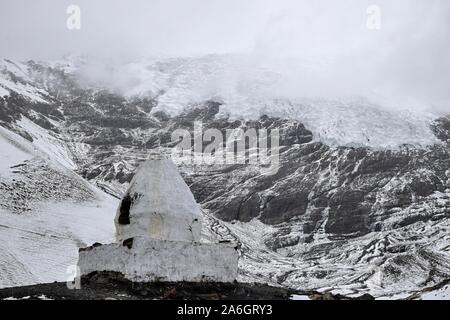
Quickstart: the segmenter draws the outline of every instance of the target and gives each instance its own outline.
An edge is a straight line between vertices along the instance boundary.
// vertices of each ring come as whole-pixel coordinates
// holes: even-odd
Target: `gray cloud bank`
[[[424,105],[435,110],[450,111],[450,0],[315,0],[133,0],[129,1],[109,0],[2,0],[0,4],[0,56],[18,59],[56,59],[67,53],[93,56],[101,60],[116,61],[129,60],[147,56],[179,57],[234,53],[253,57],[252,63],[281,72],[284,85],[275,89],[284,95],[315,96],[364,95],[368,92],[415,105]],[[71,3],[81,7],[81,30],[70,31],[66,27],[66,9]],[[369,30],[366,25],[367,17],[366,11],[369,5],[378,5],[381,10],[381,30]]]

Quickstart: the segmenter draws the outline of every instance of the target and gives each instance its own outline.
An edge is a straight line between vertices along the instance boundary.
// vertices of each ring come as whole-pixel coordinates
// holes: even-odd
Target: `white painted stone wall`
[[[200,242],[202,219],[200,207],[196,202],[192,193],[179,173],[172,161],[164,158],[154,158],[146,161],[138,170],[131,182],[127,193],[132,201],[129,213],[130,224],[119,224],[121,206],[120,205],[115,220],[117,242],[137,236],[143,236],[160,240]]]
[[[86,275],[95,271],[107,271],[120,272],[128,279],[134,282],[177,281],[200,282],[232,282],[237,278],[238,262],[238,252],[235,247],[229,244],[211,244],[165,241],[151,239],[143,237],[134,237],[131,249],[119,243],[104,245],[90,248],[79,253],[79,264],[81,275]]]

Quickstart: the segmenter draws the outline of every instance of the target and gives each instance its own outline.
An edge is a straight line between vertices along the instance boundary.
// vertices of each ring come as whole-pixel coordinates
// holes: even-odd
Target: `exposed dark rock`
[[[432,128],[437,137],[443,141],[449,141],[450,139],[450,116],[446,116],[448,117],[443,117],[438,119],[432,124]]]
[[[26,297],[31,300],[47,299],[62,300],[155,300],[275,300],[285,300],[292,299],[293,295],[307,296],[312,300],[352,300],[342,295],[334,295],[330,293],[321,294],[313,291],[303,292],[280,287],[276,287],[255,283],[208,283],[191,283],[187,282],[167,283],[133,283],[126,279],[121,274],[110,272],[92,273],[81,279],[81,289],[69,289],[67,283],[54,283],[20,287],[0,289],[0,300],[8,298],[20,299]],[[365,294],[353,300],[373,300],[369,294]]]
[[[124,245],[122,246],[126,246],[129,249],[131,249],[133,246],[134,239],[133,238],[129,238],[129,239],[124,240],[122,244]]]
[[[132,205],[132,199],[130,195],[128,193],[123,199],[120,205],[120,210],[119,208],[120,214],[118,219],[118,223],[122,225],[129,225],[130,223],[130,216],[129,218],[130,213],[130,209]]]
[[[289,299],[296,291],[283,288],[279,288],[261,284],[231,283],[188,283],[184,282],[172,283],[133,283],[123,278],[120,274],[102,272],[104,273],[95,273],[81,279],[81,289],[68,289],[67,283],[55,283],[21,287],[6,289],[0,289],[0,299],[30,297],[30,299],[39,299],[40,296],[44,296],[49,299],[62,300],[102,300],[106,299],[129,300],[171,300],[175,299],[192,300],[228,300],[232,299],[253,300],[282,300]]]

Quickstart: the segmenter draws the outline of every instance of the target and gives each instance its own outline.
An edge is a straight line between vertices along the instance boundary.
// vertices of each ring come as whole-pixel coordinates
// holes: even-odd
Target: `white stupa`
[[[116,243],[101,245],[80,249],[78,265],[82,276],[98,271],[120,272],[126,278],[134,282],[179,281],[200,282],[204,281],[223,282],[232,282],[237,278],[238,256],[236,245],[224,243],[208,244],[200,242],[202,219],[200,207],[172,161],[158,156],[148,160],[139,168],[119,206],[115,219],[116,229]]]
[[[201,233],[202,219],[200,207],[196,202],[193,195],[171,160],[160,158],[152,158],[142,165],[133,179],[127,192],[120,205],[115,219],[117,240],[122,241],[137,236],[142,236],[160,240],[199,242]]]

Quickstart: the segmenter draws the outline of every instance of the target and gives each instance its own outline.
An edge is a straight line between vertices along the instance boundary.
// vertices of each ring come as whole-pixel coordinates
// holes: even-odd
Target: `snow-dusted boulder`
[[[163,240],[196,242],[200,241],[201,227],[201,211],[199,206],[196,202],[193,195],[171,160],[163,158],[153,158],[148,160],[140,167],[132,180],[128,190],[118,209],[115,220],[117,241],[122,241],[136,236],[140,236]]]

